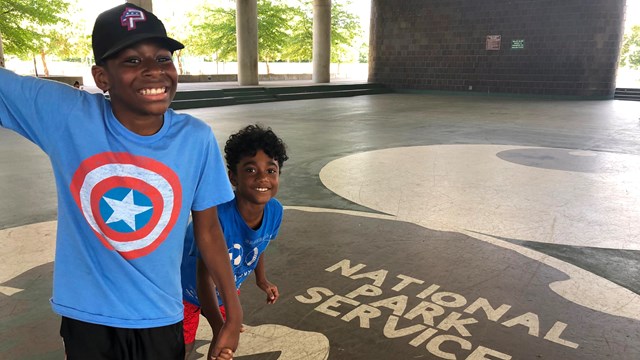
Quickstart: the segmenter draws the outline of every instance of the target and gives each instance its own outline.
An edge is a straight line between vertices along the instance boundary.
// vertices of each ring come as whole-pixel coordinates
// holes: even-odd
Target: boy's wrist
[[[228,317],[227,317],[226,321],[225,321],[223,326],[230,331],[238,332],[240,331],[242,327],[242,323],[241,319],[235,319]]]

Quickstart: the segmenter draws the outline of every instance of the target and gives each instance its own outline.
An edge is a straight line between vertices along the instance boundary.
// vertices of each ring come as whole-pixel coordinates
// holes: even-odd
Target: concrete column
[[[152,1],[153,0],[127,0],[127,3],[130,3],[141,7],[150,12],[153,12]]]
[[[0,67],[4,68],[5,66],[5,62],[3,50],[2,36],[0,33]]]
[[[258,85],[258,35],[257,12],[257,0],[236,0],[236,28],[237,44],[238,66],[238,79],[239,85]]]
[[[312,78],[314,83],[330,83],[330,66],[331,44],[331,0],[313,0],[313,73]]]

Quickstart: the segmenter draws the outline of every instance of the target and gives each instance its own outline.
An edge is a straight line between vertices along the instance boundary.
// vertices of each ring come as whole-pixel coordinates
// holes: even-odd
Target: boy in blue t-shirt
[[[196,242],[211,277],[215,279],[227,308],[228,316],[212,353],[221,359],[231,359],[238,344],[242,315],[216,207],[234,197],[224,170],[224,163],[211,128],[203,122],[188,115],[175,113],[169,107],[177,89],[177,72],[172,60],[173,52],[185,46],[168,36],[161,21],[150,12],[131,4],[122,4],[100,14],[94,24],[92,43],[96,64],[91,69],[96,85],[111,97],[109,101],[102,95],[79,91],[68,85],[15,74],[0,68],[0,126],[13,130],[39,146],[50,158],[56,183],[58,202],[58,223],[51,306],[62,317],[60,333],[63,339],[67,359],[184,359],[182,288],[179,272],[185,232],[191,211]]]
[[[264,251],[270,242],[276,238],[282,221],[283,207],[275,198],[279,187],[279,177],[283,164],[288,159],[285,143],[269,128],[264,128],[259,125],[250,125],[230,136],[226,144],[225,151],[229,178],[235,189],[235,199],[218,206],[218,217],[226,240],[237,289],[255,269],[256,285],[267,294],[267,304],[274,304],[280,295],[277,286],[268,281],[266,276]],[[211,326],[214,334],[210,353],[224,321],[226,306],[226,301],[216,295],[215,287],[217,283],[206,274],[206,269],[193,245],[193,228],[189,226],[185,240],[182,268],[183,301],[185,306],[184,332],[187,356],[193,348],[201,310]]]

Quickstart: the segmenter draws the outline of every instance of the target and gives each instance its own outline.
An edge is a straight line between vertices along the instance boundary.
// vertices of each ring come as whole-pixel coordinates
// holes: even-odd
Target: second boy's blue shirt
[[[235,199],[218,206],[218,215],[227,245],[237,288],[241,285],[256,267],[260,256],[272,240],[276,238],[279,231],[283,215],[283,207],[277,199],[273,198],[265,205],[262,222],[260,228],[256,230],[249,228],[237,209]],[[185,300],[195,305],[200,305],[197,294],[196,285],[196,259],[197,253],[194,243],[193,224],[189,224],[185,241],[183,254],[182,275],[183,296]],[[222,306],[222,300],[218,295],[218,300]]]

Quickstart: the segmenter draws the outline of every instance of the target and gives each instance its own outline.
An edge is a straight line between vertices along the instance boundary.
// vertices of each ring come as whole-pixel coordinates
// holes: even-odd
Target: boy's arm
[[[192,212],[195,240],[201,255],[202,260],[206,266],[209,274],[218,288],[225,305],[227,319],[217,337],[217,342],[214,351],[209,353],[217,356],[224,347],[235,351],[238,345],[243,313],[239,301],[226,245],[218,219],[216,206],[205,210]]]
[[[260,256],[255,270],[256,284],[259,288],[263,290],[267,295],[267,303],[272,304],[276,302],[279,297],[279,293],[278,289],[276,285],[269,282],[266,277],[265,262],[265,256],[264,251]]]
[[[202,310],[202,315],[206,318],[214,333],[214,337],[219,333],[224,321],[220,312],[218,300],[216,294],[216,286],[207,269],[203,261],[198,257],[197,262],[196,283],[197,287],[198,297]]]
[[[215,285],[203,261],[198,257],[196,268],[196,283],[199,301],[202,309],[202,314],[207,320],[212,330],[212,336],[209,347],[208,354],[209,357],[216,355],[216,344],[223,325],[224,325],[224,320],[220,311]]]
[[[59,146],[60,139],[57,135],[66,131],[67,120],[74,118],[69,115],[80,102],[83,95],[72,87],[57,82],[35,78],[31,76],[20,76],[10,71],[0,67],[0,127],[11,129],[38,145],[46,151],[51,146]]]

